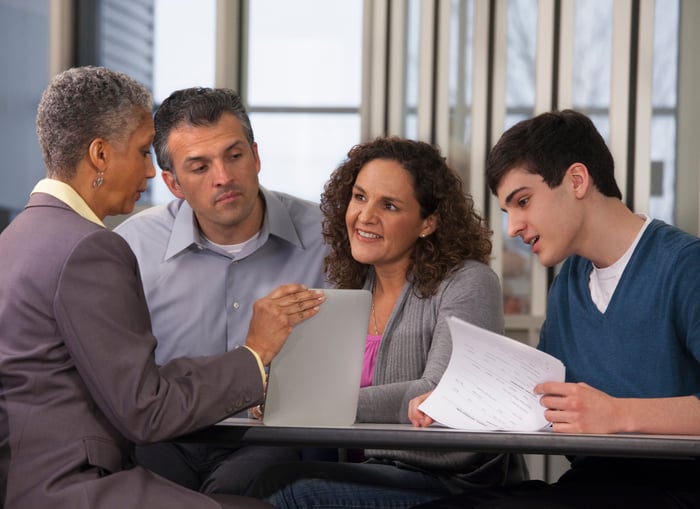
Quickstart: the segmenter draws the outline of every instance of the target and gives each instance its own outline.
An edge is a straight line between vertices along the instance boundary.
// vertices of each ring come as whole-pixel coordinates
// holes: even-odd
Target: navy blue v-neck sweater
[[[643,234],[621,278],[605,313],[599,311],[592,300],[589,288],[589,276],[592,269],[592,262],[577,256],[568,258],[553,283],[548,297],[547,318],[542,329],[538,348],[562,360],[566,367],[566,380],[570,382],[584,382],[615,397],[668,397],[695,394],[700,397],[700,239],[655,219]]]

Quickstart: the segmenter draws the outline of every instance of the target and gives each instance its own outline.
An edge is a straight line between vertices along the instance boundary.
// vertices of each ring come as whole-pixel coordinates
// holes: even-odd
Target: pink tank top
[[[361,380],[361,387],[372,386],[374,368],[376,363],[376,359],[382,335],[374,335],[368,334],[367,336],[364,354],[363,366]]]

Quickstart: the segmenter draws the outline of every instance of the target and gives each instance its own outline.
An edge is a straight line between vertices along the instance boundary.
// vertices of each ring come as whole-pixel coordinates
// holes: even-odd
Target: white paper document
[[[437,387],[419,408],[439,424],[456,429],[502,431],[538,431],[546,428],[549,424],[544,417],[544,409],[539,402],[540,396],[532,393],[536,384],[547,381],[565,381],[565,368],[562,362],[552,356],[520,342],[478,327],[454,317],[449,317],[448,322],[452,338],[452,354],[446,370]]]

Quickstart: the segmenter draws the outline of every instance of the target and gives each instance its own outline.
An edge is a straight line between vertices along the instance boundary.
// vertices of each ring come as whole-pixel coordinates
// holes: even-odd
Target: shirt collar
[[[100,226],[105,227],[104,223],[99,218],[75,189],[68,184],[54,179],[46,178],[39,181],[35,186],[30,194],[39,193],[43,193],[48,194],[61,201],[82,217]]]
[[[265,243],[271,234],[299,247],[303,246],[288,210],[277,196],[261,186],[260,191],[265,201],[265,213],[258,243],[259,247]],[[165,255],[165,260],[170,258],[194,245],[201,249],[205,246],[192,209],[186,200],[182,200],[175,219]]]
[[[303,245],[300,239],[293,221],[287,208],[277,196],[261,186],[260,188],[266,203],[265,214],[263,225],[263,234],[268,229],[269,235],[274,235],[303,249]]]

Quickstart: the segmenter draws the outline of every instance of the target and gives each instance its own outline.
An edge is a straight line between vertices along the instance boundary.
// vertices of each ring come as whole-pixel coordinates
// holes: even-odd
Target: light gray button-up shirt
[[[185,200],[175,200],[166,205],[152,207],[127,219],[115,229],[130,244],[138,260],[157,342],[156,359],[160,365],[175,357],[210,355],[234,349],[245,342],[254,301],[268,294],[280,284],[299,283],[316,288],[324,287],[323,260],[327,252],[321,233],[321,213],[318,204],[281,193],[260,188],[267,207],[259,237],[246,244],[241,252],[233,256],[206,243],[198,227],[192,209]]]

